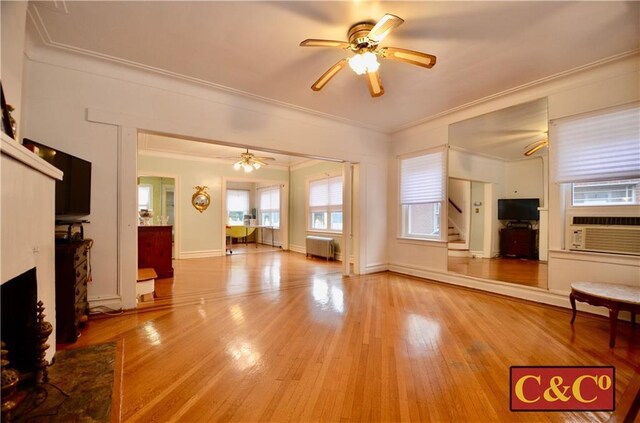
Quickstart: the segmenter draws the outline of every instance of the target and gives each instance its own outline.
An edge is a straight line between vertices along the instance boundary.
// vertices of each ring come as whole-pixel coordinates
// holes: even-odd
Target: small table
[[[596,306],[603,306],[609,308],[610,326],[610,347],[614,348],[615,344],[616,329],[619,311],[627,311],[631,312],[631,318],[632,326],[635,330],[635,319],[636,313],[640,312],[640,287],[617,284],[586,282],[575,282],[571,286],[570,300],[573,312],[571,324],[574,323],[576,316],[576,300]]]
[[[260,237],[262,241],[262,244],[264,244],[264,234],[263,230],[266,229],[270,229],[271,231],[271,246],[273,247],[275,246],[274,241],[274,231],[275,227],[274,226],[264,225],[252,225],[248,227],[258,229],[260,230]],[[256,238],[256,248],[258,247],[258,243]]]

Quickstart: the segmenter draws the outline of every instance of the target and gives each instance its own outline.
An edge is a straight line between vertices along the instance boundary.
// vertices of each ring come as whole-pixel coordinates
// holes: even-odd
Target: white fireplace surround
[[[38,299],[44,303],[46,318],[54,328],[49,340],[51,347],[47,352],[47,358],[50,362],[55,353],[56,326],[55,321],[55,243],[54,239],[55,221],[55,179],[62,180],[62,172],[43,160],[3,133],[1,133],[1,156],[0,163],[1,185],[0,216],[0,246],[1,256],[0,271],[2,284],[32,268],[36,267],[37,279]]]

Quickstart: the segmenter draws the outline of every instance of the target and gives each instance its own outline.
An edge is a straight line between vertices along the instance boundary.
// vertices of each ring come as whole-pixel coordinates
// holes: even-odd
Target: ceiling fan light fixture
[[[377,71],[380,65],[375,54],[370,51],[363,53],[358,53],[353,56],[349,59],[349,65],[354,72],[359,75],[363,75],[367,72],[373,72]]]
[[[251,165],[256,169],[254,170],[259,170],[261,168],[261,164],[257,162],[255,162]]]

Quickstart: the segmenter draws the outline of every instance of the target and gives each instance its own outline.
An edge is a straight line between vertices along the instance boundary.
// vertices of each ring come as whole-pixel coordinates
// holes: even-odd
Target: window
[[[575,207],[636,205],[640,204],[639,194],[640,190],[640,108],[636,105],[628,105],[560,120],[552,124],[556,153],[556,157],[553,175],[556,183],[571,183],[571,204]]]
[[[640,179],[627,180],[579,183],[572,184],[572,206],[605,206],[628,205],[640,205]]]
[[[444,188],[445,156],[444,150],[439,150],[427,154],[400,159],[400,178],[401,236],[409,238],[440,239],[441,210],[444,199]]]
[[[248,214],[250,205],[249,202],[249,191],[245,190],[237,190],[229,189],[227,192],[227,201],[228,225],[244,225],[244,215]]]
[[[261,225],[267,226],[271,226],[275,228],[279,228],[280,206],[280,187],[271,187],[269,188],[259,189],[259,221]]]
[[[308,192],[309,217],[308,228],[311,230],[334,231],[342,231],[342,223],[343,219],[342,212],[342,176],[335,176],[309,181]]]
[[[140,184],[138,187],[138,210],[142,210],[144,209],[148,210],[152,210],[153,200],[153,189],[152,185],[144,184]]]

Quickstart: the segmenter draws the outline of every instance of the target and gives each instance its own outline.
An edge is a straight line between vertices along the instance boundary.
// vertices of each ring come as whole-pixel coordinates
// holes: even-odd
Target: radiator
[[[332,238],[316,236],[306,236],[306,256],[317,256],[325,258],[328,260],[334,258],[334,246]]]

